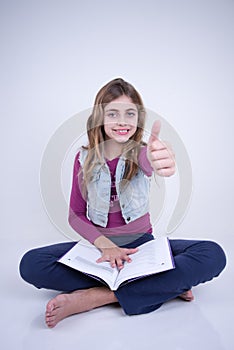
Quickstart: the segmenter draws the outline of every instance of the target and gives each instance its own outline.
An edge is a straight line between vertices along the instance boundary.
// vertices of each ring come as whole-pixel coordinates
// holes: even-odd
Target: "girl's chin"
[[[118,143],[126,143],[133,135],[133,133],[128,133],[124,135],[118,135],[116,134],[112,135],[112,139]]]
[[[113,139],[113,140],[118,143],[121,144],[126,143],[129,139],[129,137],[118,137],[120,138],[116,137]]]

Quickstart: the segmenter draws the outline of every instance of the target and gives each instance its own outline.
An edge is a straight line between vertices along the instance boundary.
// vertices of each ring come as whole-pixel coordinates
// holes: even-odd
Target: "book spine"
[[[169,249],[172,262],[173,266],[173,268],[175,268],[175,264],[174,259],[172,252],[170,241],[168,237],[167,238],[167,242]]]

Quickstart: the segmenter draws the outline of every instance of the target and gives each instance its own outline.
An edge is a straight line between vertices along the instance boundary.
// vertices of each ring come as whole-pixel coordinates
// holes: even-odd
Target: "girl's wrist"
[[[103,236],[99,236],[94,242],[94,244],[99,250],[103,251],[104,249],[111,248],[115,248],[117,247],[111,240],[106,237],[102,235]]]

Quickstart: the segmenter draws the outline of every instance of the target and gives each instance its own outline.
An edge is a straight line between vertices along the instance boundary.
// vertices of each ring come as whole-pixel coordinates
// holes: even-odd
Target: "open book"
[[[175,267],[169,241],[167,237],[160,237],[140,245],[136,253],[130,255],[132,260],[130,263],[125,262],[124,267],[120,270],[111,267],[109,262],[96,263],[97,259],[101,257],[101,252],[94,246],[80,241],[60,259],[57,261],[70,267],[80,271],[107,284],[111,290],[117,290],[119,286],[123,283],[131,282],[132,280],[172,269]]]

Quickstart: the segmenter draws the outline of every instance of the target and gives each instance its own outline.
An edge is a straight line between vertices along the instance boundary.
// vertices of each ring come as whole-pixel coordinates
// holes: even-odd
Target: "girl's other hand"
[[[147,156],[155,173],[161,176],[169,177],[175,173],[175,157],[173,152],[171,148],[167,143],[160,140],[159,135],[161,127],[161,124],[159,120],[154,122],[151,132],[151,135],[148,142],[147,149]]]
[[[135,253],[138,251],[138,248],[130,248],[132,249],[125,248],[121,248],[117,246],[116,247],[104,248],[101,249],[102,253],[102,257],[97,260],[97,263],[100,263],[106,261],[110,262],[111,267],[116,267],[120,270],[124,267],[124,263],[125,261],[129,263],[133,260],[128,256]]]

